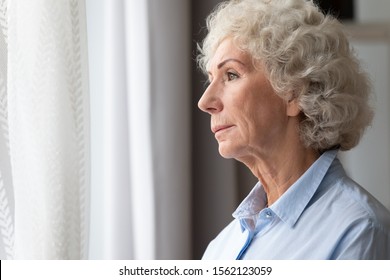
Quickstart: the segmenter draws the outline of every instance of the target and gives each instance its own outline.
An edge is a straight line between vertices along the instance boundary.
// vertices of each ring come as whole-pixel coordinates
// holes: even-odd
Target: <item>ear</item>
[[[293,98],[287,102],[287,116],[294,117],[298,116],[299,115],[301,111],[298,104],[298,100],[297,98]]]

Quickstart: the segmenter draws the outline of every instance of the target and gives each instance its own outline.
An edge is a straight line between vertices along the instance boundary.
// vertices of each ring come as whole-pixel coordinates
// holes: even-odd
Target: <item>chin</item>
[[[224,158],[228,159],[235,158],[235,154],[237,153],[234,153],[234,149],[232,149],[232,148],[221,145],[219,147],[219,154]]]

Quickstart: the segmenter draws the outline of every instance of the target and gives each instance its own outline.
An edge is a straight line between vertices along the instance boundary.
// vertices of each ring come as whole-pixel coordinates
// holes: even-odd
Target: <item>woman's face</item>
[[[266,156],[278,149],[281,139],[286,139],[287,135],[289,114],[289,103],[276,95],[259,64],[255,69],[251,55],[240,50],[233,44],[232,40],[228,38],[220,44],[210,62],[208,71],[210,84],[199,101],[198,105],[201,110],[211,115],[211,128],[219,145],[219,153],[226,158],[233,158],[243,161],[259,156]]]

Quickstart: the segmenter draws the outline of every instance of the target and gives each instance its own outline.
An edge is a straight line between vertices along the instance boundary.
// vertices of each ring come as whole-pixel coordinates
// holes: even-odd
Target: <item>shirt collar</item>
[[[284,222],[290,226],[294,226],[315,193],[332,163],[337,155],[338,150],[331,150],[323,153],[297,181],[272,205],[269,208]],[[256,217],[260,211],[266,207],[267,201],[266,194],[260,183],[257,183],[250,193],[242,202],[233,214],[233,217],[237,219],[252,219]]]

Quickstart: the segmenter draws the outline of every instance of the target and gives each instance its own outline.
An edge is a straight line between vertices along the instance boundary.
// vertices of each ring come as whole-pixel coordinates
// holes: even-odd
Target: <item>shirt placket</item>
[[[249,247],[253,240],[255,236],[260,235],[262,231],[263,231],[270,225],[273,220],[275,216],[273,212],[270,208],[264,208],[258,215],[258,217],[256,221],[256,226],[254,227],[249,226],[249,223],[244,219],[241,221],[243,226],[245,229],[244,233],[246,233],[246,239],[239,252],[236,258],[236,260],[238,260],[242,259],[245,253]]]

